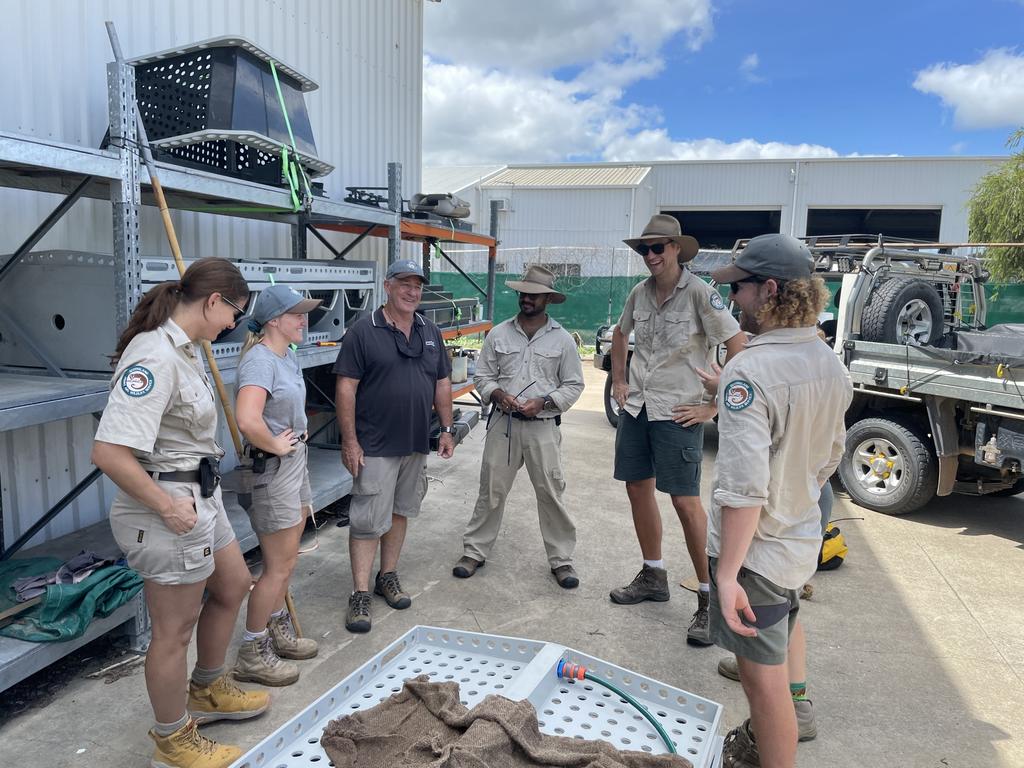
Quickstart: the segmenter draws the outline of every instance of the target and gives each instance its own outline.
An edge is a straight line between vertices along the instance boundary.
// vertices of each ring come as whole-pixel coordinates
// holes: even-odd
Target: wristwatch
[[[454,434],[454,425],[449,425],[447,426],[441,426],[439,429],[439,433],[443,434],[446,433],[450,434]]]
[[[550,410],[556,410],[557,406],[550,395],[545,395],[543,398],[543,408]]]

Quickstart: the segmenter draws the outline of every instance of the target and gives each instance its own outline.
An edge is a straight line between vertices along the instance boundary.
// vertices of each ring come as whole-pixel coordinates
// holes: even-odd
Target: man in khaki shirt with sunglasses
[[[640,237],[624,241],[641,255],[652,276],[631,291],[613,334],[612,353],[613,395],[621,410],[616,436],[614,478],[624,481],[643,560],[642,568],[630,584],[610,591],[612,602],[631,605],[645,600],[667,601],[670,597],[667,572],[662,557],[662,524],[654,490],[668,493],[682,526],[688,551],[698,580],[698,605],[687,631],[687,641],[693,645],[710,646],[708,627],[709,585],[706,546],[706,514],[699,498],[704,424],[715,416],[715,405],[708,401],[696,369],[706,367],[715,346],[724,342],[729,357],[741,351],[745,338],[718,292],[682,266],[696,256],[699,246],[694,238],[682,234],[679,222],[673,215],[654,215]],[[627,339],[632,331],[635,335],[634,352],[626,375]]]

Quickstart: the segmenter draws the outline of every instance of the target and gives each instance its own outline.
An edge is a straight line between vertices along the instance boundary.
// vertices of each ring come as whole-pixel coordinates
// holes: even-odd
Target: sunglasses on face
[[[778,290],[781,291],[785,285],[784,281],[774,278],[770,278],[758,276],[751,276],[734,282],[729,283],[730,287],[731,293],[736,294],[739,292],[741,285],[745,283],[762,284],[766,283],[769,280],[775,280]]]
[[[649,245],[645,243],[641,243],[636,246],[636,250],[640,255],[645,257],[650,253],[657,255],[661,255],[664,253],[667,243],[657,243]]]
[[[240,307],[229,299],[222,295],[220,298],[234,310],[234,322],[238,322],[245,314],[245,310]]]

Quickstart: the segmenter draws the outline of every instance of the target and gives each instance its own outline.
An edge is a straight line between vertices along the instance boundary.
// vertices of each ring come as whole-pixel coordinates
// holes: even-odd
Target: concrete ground
[[[1024,611],[1018,579],[1024,571],[1024,497],[994,500],[952,496],[908,517],[888,518],[839,499],[833,516],[863,518],[840,523],[851,551],[840,570],[814,576],[814,597],[801,607],[809,642],[809,694],[815,703],[820,737],[799,747],[798,766],[940,768],[1024,765]],[[346,529],[328,525],[319,532],[319,549],[301,557],[293,585],[304,632],[320,641],[320,656],[301,664],[302,678],[292,687],[275,691],[271,712],[256,721],[208,726],[205,733],[225,741],[249,746],[280,725],[413,625],[429,624],[561,643],[724,704],[724,728],[732,728],[748,715],[740,686],[715,674],[722,650],[688,648],[683,637],[696,600],[677,583],[692,574],[680,529],[666,500],[662,498],[667,562],[674,591],[670,602],[627,607],[610,604],[607,591],[630,580],[641,564],[622,485],[611,478],[614,433],[605,420],[602,403],[603,373],[585,366],[588,390],[562,424],[569,503],[579,527],[577,565],[583,584],[573,592],[559,589],[548,571],[537,526],[532,489],[523,471],[512,492],[499,542],[486,567],[470,580],[453,579],[449,570],[461,553],[460,536],[475,499],[483,429],[478,427],[448,462],[433,457],[428,468],[432,479],[421,518],[412,524],[400,570],[404,586],[415,598],[410,610],[395,611],[376,601],[372,633],[357,637],[343,630],[345,602],[350,589]],[[0,765],[39,768],[57,766],[147,766],[152,746],[145,733],[152,722],[140,666],[126,665],[127,673],[108,683],[70,670],[70,681],[49,701],[0,722]],[[716,448],[713,429],[709,430],[703,486],[707,498]]]

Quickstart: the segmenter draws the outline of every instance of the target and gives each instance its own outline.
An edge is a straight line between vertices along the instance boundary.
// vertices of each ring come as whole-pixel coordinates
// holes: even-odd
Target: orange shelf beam
[[[455,400],[471,392],[475,391],[475,385],[471,382],[453,385],[452,394],[452,399]]]
[[[450,328],[441,329],[442,338],[447,341],[454,340],[466,336],[486,332],[492,329],[493,325],[492,321],[477,321],[477,322]]]
[[[482,245],[493,248],[497,244],[494,238],[469,231],[441,227],[423,221],[403,219],[401,223],[401,235],[403,240],[410,241],[428,241],[432,240]],[[352,234],[362,234],[366,228],[360,224],[326,223],[314,222],[313,226],[318,229],[337,231]],[[388,228],[381,225],[370,231],[369,235],[375,237],[388,237]]]

